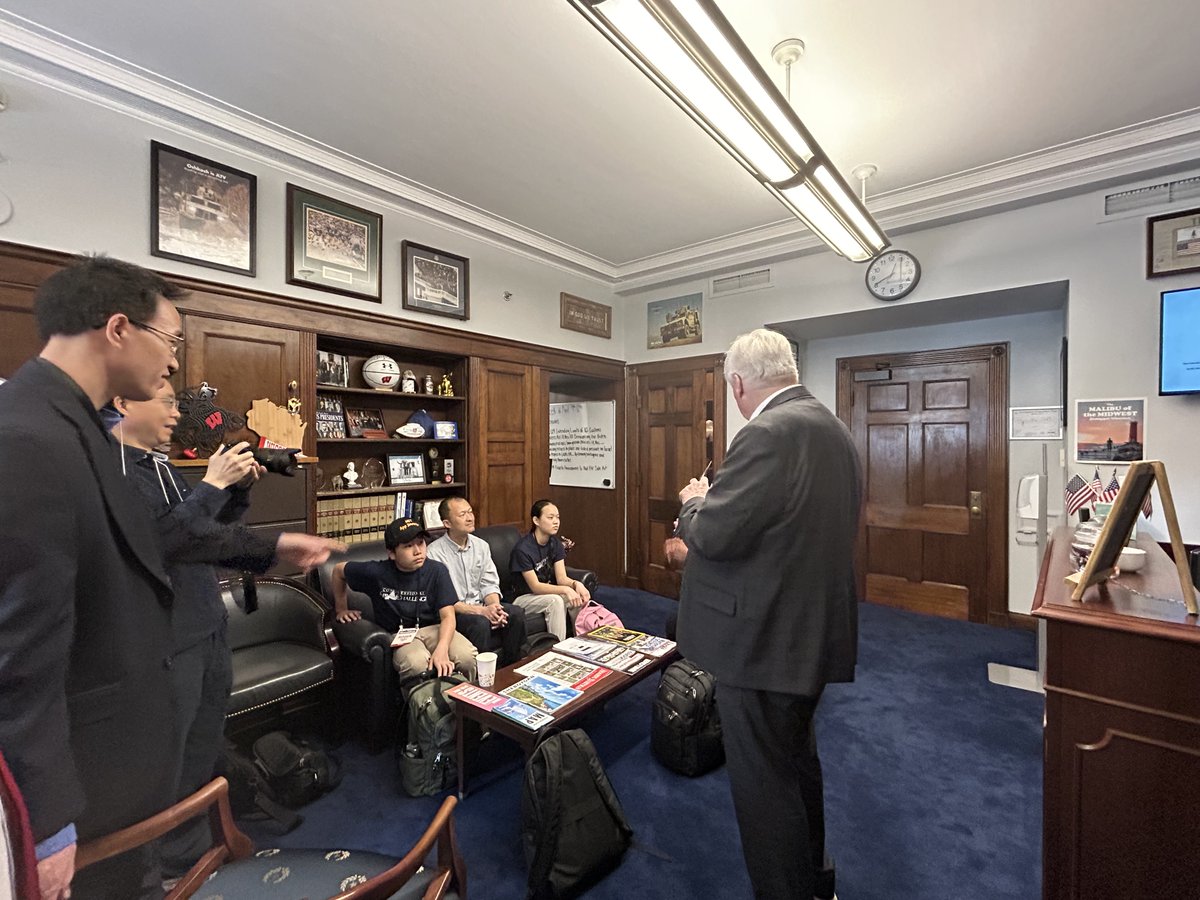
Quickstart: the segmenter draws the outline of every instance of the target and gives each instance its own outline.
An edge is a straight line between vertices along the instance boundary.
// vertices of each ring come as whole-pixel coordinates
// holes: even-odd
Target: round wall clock
[[[899,299],[907,295],[916,287],[921,275],[920,264],[913,254],[905,250],[891,249],[877,256],[869,265],[865,277],[866,287],[873,296],[882,301],[891,301]]]

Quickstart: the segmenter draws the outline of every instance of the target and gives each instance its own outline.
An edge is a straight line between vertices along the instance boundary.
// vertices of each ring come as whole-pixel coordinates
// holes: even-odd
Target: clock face
[[[870,263],[866,273],[866,285],[871,294],[880,300],[891,301],[905,296],[913,290],[918,282],[921,274],[919,262],[911,253],[901,250],[890,250],[878,256]]]

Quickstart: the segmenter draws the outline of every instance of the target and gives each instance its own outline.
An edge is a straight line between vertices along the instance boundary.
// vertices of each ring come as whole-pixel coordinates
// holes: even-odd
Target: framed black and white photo
[[[287,282],[378,302],[382,302],[380,262],[382,229],[382,215],[288,184],[287,189]]]
[[[458,426],[456,422],[452,421],[434,421],[434,438],[440,440],[451,440],[458,439]]]
[[[346,408],[344,412],[349,437],[354,438],[384,439],[388,436],[383,423],[382,411],[378,409]]]
[[[342,401],[339,397],[327,395],[318,394],[314,420],[315,427],[318,439],[346,439],[346,426]]]
[[[151,141],[151,255],[237,273],[254,276],[256,263],[256,176],[166,145]]]
[[[404,454],[387,456],[388,465],[389,485],[424,484],[426,479],[424,464],[424,458],[422,454]]]
[[[1156,277],[1200,271],[1200,208],[1152,217],[1147,220],[1147,277]]]
[[[409,241],[401,241],[403,282],[402,303],[403,308],[465,320],[469,318],[469,259]]]
[[[349,368],[347,356],[330,352],[317,350],[317,363],[316,384],[321,385],[347,387],[349,383]]]

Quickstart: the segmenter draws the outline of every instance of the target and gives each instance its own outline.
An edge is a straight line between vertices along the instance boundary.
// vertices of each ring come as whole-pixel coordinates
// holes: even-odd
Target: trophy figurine
[[[442,378],[437,391],[440,396],[445,396],[450,397],[454,396],[453,388],[449,373],[445,373]]]

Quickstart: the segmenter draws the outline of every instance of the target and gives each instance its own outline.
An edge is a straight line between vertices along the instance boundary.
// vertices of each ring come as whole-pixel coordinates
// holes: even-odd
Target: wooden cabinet
[[[474,360],[471,376],[471,390],[477,398],[478,421],[472,433],[476,463],[473,478],[479,489],[472,499],[479,521],[491,525],[512,525],[526,531],[529,526],[528,511],[533,498],[533,469],[534,435],[546,434],[548,411],[535,404],[535,370],[530,366],[489,359]],[[545,453],[548,457],[548,438],[544,438]]]
[[[1176,567],[1158,545],[1144,538],[1137,541],[1149,556],[1145,569],[1090,588],[1081,602],[1072,601],[1062,579],[1073,570],[1069,559],[1070,529],[1058,529],[1047,550],[1032,611],[1046,622],[1043,896],[1046,900],[1141,900],[1192,900],[1200,896],[1200,869],[1190,857],[1200,841],[1200,671],[1200,621],[1185,614]]]

